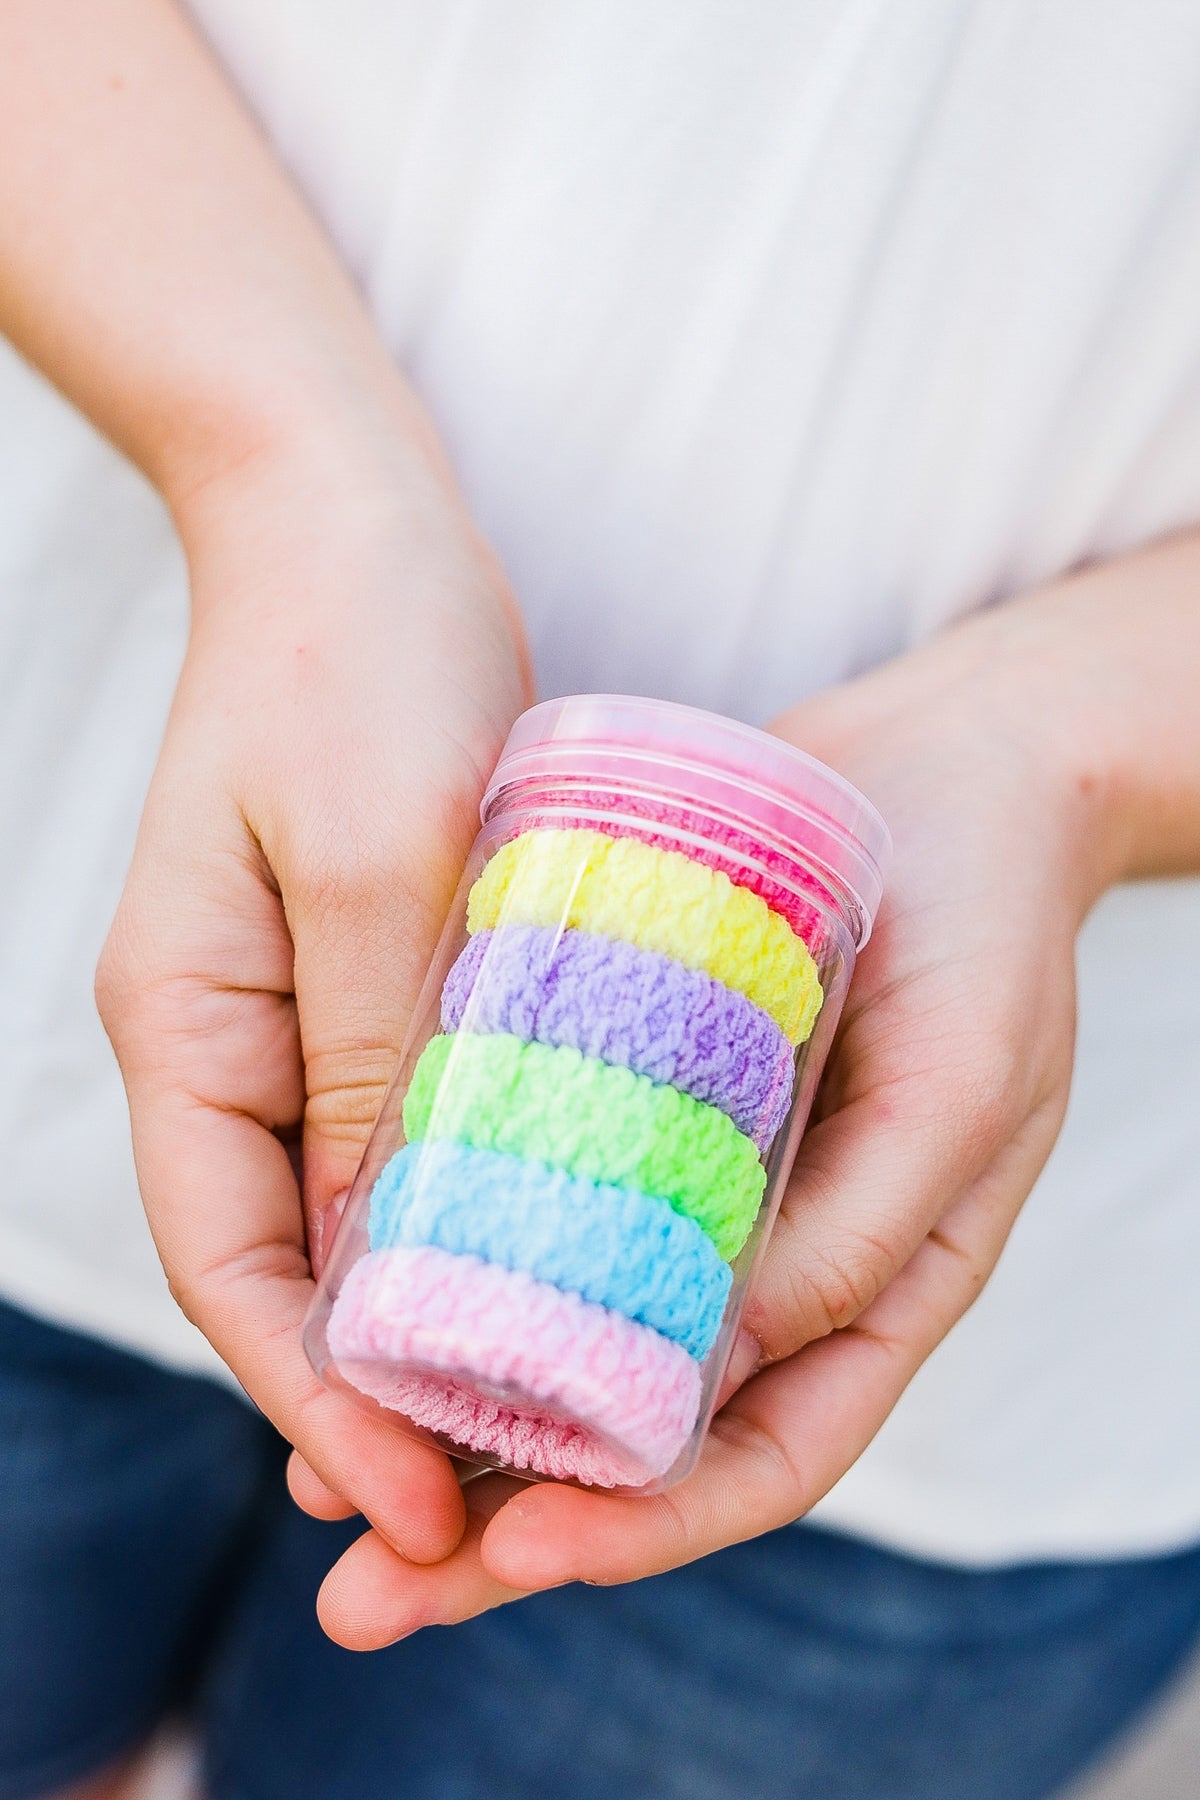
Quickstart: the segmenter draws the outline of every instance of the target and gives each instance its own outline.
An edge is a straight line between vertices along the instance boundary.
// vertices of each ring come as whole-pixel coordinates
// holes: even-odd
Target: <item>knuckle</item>
[[[121,1009],[122,1000],[126,990],[125,973],[106,945],[97,962],[94,979],[94,997],[96,1006],[102,1021],[107,1029],[115,1022]]]
[[[879,1250],[875,1246],[859,1240],[848,1240],[825,1251],[814,1272],[812,1290],[831,1328],[835,1330],[848,1323],[865,1310],[883,1286],[886,1276],[879,1266]]]
[[[325,846],[316,852],[297,859],[289,884],[292,897],[305,912],[321,918],[358,910],[384,899],[406,903],[411,897],[400,862],[361,845]]]
[[[405,832],[346,819],[335,828],[312,832],[291,846],[283,862],[283,883],[286,899],[303,914],[319,921],[390,910],[421,919],[430,906],[430,878],[421,856]]]
[[[357,1141],[369,1130],[379,1112],[397,1060],[397,1049],[394,1045],[367,1044],[324,1047],[309,1054],[306,1066],[307,1093],[306,1122],[328,1140],[343,1139]]]
[[[167,1271],[167,1284],[170,1295],[185,1317],[194,1326],[200,1327],[204,1311],[202,1286],[188,1274],[180,1271]]]
[[[880,1291],[885,1279],[867,1246],[850,1241],[791,1262],[786,1272],[785,1303],[791,1329],[800,1333],[802,1343],[824,1336],[847,1325],[867,1307]]]
[[[307,1285],[312,1276],[304,1245],[289,1238],[272,1239],[233,1245],[194,1262],[165,1267],[170,1294],[188,1319],[216,1343],[224,1334],[223,1328],[245,1313],[249,1296],[267,1284],[290,1282]],[[271,1331],[262,1334],[261,1343],[269,1342]]]
[[[360,793],[321,793],[312,808],[275,823],[270,833],[269,860],[282,889],[287,910],[319,922],[386,912],[390,917],[405,916],[410,929],[439,928],[473,836],[475,789],[423,791],[419,811],[399,803],[394,784],[378,775],[365,780]]]
[[[94,974],[94,999],[101,1021],[112,1039],[116,1039],[139,1009],[143,994],[143,987],[136,970],[134,960],[118,927],[114,926],[101,950]]]
[[[994,1265],[995,1257],[990,1252],[988,1245],[969,1238],[962,1242],[950,1229],[935,1227],[928,1234],[928,1241],[955,1266],[964,1290],[971,1298],[982,1289]]]
[[[744,1491],[731,1494],[727,1504],[734,1520],[760,1513],[760,1503],[754,1490],[764,1491],[771,1495],[771,1515],[756,1525],[760,1531],[791,1521],[807,1510],[817,1496],[811,1492],[811,1483],[793,1454],[785,1433],[771,1429],[765,1421],[740,1410],[727,1408],[715,1415],[709,1428],[711,1433],[737,1452],[742,1467],[757,1471],[758,1479],[747,1483]]]

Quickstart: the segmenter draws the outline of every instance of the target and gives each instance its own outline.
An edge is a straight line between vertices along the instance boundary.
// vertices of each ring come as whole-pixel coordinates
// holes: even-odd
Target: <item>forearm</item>
[[[799,709],[816,748],[868,788],[890,793],[898,765],[906,769],[904,788],[919,809],[924,788],[961,773],[964,756],[976,755],[989,782],[1003,768],[1028,797],[1028,830],[1058,837],[1066,885],[1080,915],[1108,886],[1123,879],[1200,871],[1200,533],[1187,533],[1083,570],[961,621],[905,656]]]
[[[392,457],[407,439],[428,468],[433,437],[333,253],[204,46],[171,0],[10,0],[0,11],[0,329],[154,480],[179,512],[206,481],[278,444],[380,439]]]

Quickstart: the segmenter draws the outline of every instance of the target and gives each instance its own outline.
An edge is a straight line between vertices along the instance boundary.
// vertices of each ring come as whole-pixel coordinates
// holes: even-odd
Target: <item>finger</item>
[[[1053,1144],[1065,1106],[1071,1018],[1068,1004],[1029,1031],[1029,1010],[1038,1003],[1036,970],[1020,980],[997,980],[996,968],[1023,967],[1020,959],[974,945],[965,954],[931,957],[929,919],[902,914],[884,924],[860,967],[830,1064],[821,1117],[802,1137],[780,1214],[755,1273],[743,1324],[762,1342],[765,1359],[776,1360],[858,1316],[904,1265],[950,1205],[1014,1143],[1020,1166],[1015,1205],[1025,1197]]]
[[[287,1484],[293,1501],[310,1516],[327,1521],[337,1521],[353,1516],[356,1508],[328,1487],[298,1453],[294,1450],[287,1461]]]
[[[267,820],[262,827],[264,847],[279,883],[294,951],[294,982],[306,1087],[303,1146],[304,1198],[311,1238],[325,1251],[331,1238],[337,1208],[353,1180],[370,1132],[379,1113],[475,832],[478,792],[469,760],[448,797],[424,799],[415,832],[411,790],[401,781],[387,794],[332,793],[321,815],[337,820],[336,834],[316,835],[294,819]]]
[[[126,1081],[140,1189],[172,1292],[257,1403],[331,1491],[343,1495],[407,1555],[420,1562],[445,1555],[458,1541],[464,1519],[460,1491],[447,1457],[322,1386],[304,1355],[301,1334],[313,1287],[295,1173],[284,1141],[303,1115],[304,1086],[291,984],[291,947],[277,896],[264,878],[261,854],[224,818],[190,816],[179,788],[166,783],[148,803],[133,874],[98,971],[96,995]]]
[[[792,1521],[807,1511],[845,1472],[883,1423],[915,1371],[970,1303],[1002,1247],[1014,1212],[1001,1170],[974,1185],[888,1288],[858,1320],[750,1380],[715,1419],[696,1470],[683,1483],[655,1497],[623,1498],[548,1486],[527,1489],[501,1509],[486,1530],[479,1550],[484,1567],[496,1581],[530,1590],[579,1579],[610,1584],[657,1573]]]
[[[722,1408],[738,1389],[756,1372],[763,1360],[762,1345],[748,1330],[740,1329],[728,1360],[718,1393],[717,1406]]]
[[[430,1623],[456,1623],[520,1596],[523,1591],[498,1582],[481,1561],[480,1548],[484,1527],[500,1508],[525,1492],[528,1484],[473,1470],[469,1472],[468,1525],[460,1546],[452,1557],[419,1571],[391,1556],[372,1534],[365,1534],[337,1564],[323,1587],[319,1610],[324,1628],[334,1640],[351,1649],[377,1648]],[[730,1395],[749,1372],[758,1347],[749,1342],[735,1349],[722,1391]],[[323,1517],[343,1516],[329,1512],[316,1514]]]
[[[352,1545],[327,1576],[318,1596],[317,1611],[323,1628],[333,1641],[350,1650],[377,1650],[427,1625],[456,1623],[522,1596],[520,1591],[496,1580],[484,1567],[479,1556],[480,1540],[490,1519],[523,1484],[512,1478],[492,1474],[470,1484],[467,1525],[460,1545],[451,1557],[432,1567],[416,1567],[403,1561],[375,1532],[367,1531]]]
[[[1027,1195],[1050,1152],[1061,1124],[1065,1094],[1049,1093],[1014,1128],[1010,1096],[982,1094],[965,1069],[935,1078],[917,1072],[882,1092],[873,1091],[815,1126],[804,1140],[777,1221],[755,1273],[744,1316],[743,1327],[761,1344],[763,1362],[785,1359],[806,1344],[853,1321],[882,1293],[957,1199],[990,1166],[1003,1165],[1014,1210]]]
[[[217,1109],[175,1088],[142,1094],[135,1085],[132,1097],[139,1174],[147,1195],[170,1194],[170,1205],[159,1206],[155,1233],[176,1297],[283,1435],[298,1448],[325,1487],[360,1509],[405,1556],[420,1562],[436,1560],[454,1548],[463,1527],[461,1492],[448,1457],[320,1383],[303,1350],[302,1329],[314,1288],[305,1248],[299,1198],[285,1148],[258,1122],[242,1114]]]

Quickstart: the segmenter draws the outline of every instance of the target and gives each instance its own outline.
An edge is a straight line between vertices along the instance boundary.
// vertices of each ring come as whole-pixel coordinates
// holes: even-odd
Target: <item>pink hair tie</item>
[[[701,1367],[685,1350],[650,1328],[518,1271],[429,1247],[375,1250],[354,1264],[328,1319],[328,1345],[342,1376],[351,1386],[470,1451],[500,1458],[512,1467],[600,1486],[639,1486],[667,1471],[685,1446],[700,1409]]]

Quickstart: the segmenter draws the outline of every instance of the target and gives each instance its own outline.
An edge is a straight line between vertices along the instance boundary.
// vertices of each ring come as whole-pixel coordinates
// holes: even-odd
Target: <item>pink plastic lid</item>
[[[732,818],[820,873],[844,907],[857,945],[865,944],[877,913],[892,847],[889,830],[874,806],[852,785],[822,763],[780,739],[738,722],[688,706],[632,696],[580,695],[540,703],[515,721],[483,799],[480,816],[487,821],[517,783],[605,781],[676,797],[721,817]]]

